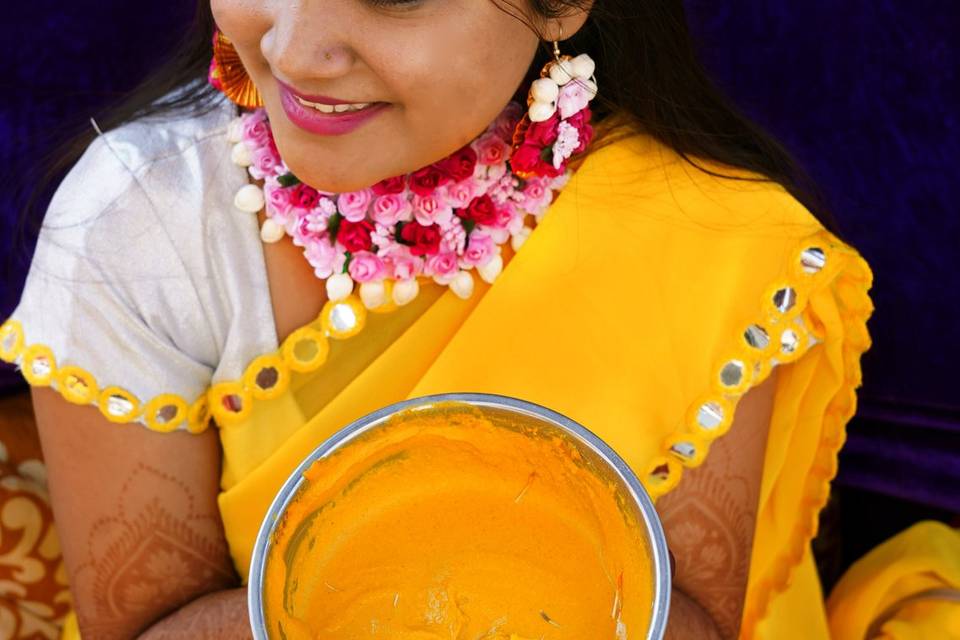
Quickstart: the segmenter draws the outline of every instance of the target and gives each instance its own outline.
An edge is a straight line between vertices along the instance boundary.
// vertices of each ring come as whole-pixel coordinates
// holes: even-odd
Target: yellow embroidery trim
[[[209,408],[209,403],[207,394],[203,394],[194,401],[194,403],[189,408],[187,416],[187,429],[190,433],[197,434],[204,432],[209,427],[212,418]]]
[[[285,360],[278,354],[268,354],[256,358],[248,367],[243,377],[243,383],[245,387],[251,389],[253,398],[267,400],[275,398],[282,394],[289,383],[290,371]]]
[[[62,396],[71,403],[83,405],[98,401],[98,386],[92,375],[79,367],[73,366],[64,366],[57,370],[56,379]]]
[[[284,360],[293,371],[302,372],[308,372],[316,369],[325,362],[329,352],[329,343],[324,333],[310,326],[305,326],[291,333],[285,341],[281,351]]]
[[[32,345],[25,349],[23,361],[23,372],[25,377],[30,384],[36,386],[49,386],[54,381],[56,372],[56,361],[51,349],[44,345]]]
[[[771,570],[752,586],[745,604],[741,637],[753,639],[757,623],[763,619],[774,596],[785,589],[793,570],[816,532],[819,513],[829,496],[829,485],[837,470],[837,454],[844,441],[845,426],[856,410],[855,390],[861,382],[860,356],[871,346],[866,322],[874,308],[867,294],[872,282],[872,274],[868,265],[857,252],[826,231],[821,231],[798,244],[785,280],[777,281],[766,290],[756,321],[742,329],[724,358],[715,365],[709,390],[689,407],[682,427],[663,441],[663,454],[648,464],[641,479],[649,493],[656,499],[677,486],[685,468],[694,468],[704,461],[710,444],[730,429],[738,402],[749,390],[767,378],[773,366],[797,361],[813,345],[826,339],[825,328],[807,303],[812,292],[829,284],[836,294],[841,310],[844,343],[842,351],[846,376],[845,384],[829,404],[824,423],[824,432],[810,473],[805,482],[805,499],[797,525]]]
[[[120,387],[114,386],[104,389],[100,396],[98,404],[101,411],[111,422],[120,423],[129,423],[139,417],[142,408],[138,399],[132,394]]]
[[[292,372],[313,372],[326,362],[330,348],[329,338],[346,339],[358,334],[366,324],[367,309],[355,294],[343,300],[327,303],[315,321],[291,333],[276,352],[257,357],[245,369],[240,379],[213,384],[191,403],[177,394],[161,394],[144,403],[129,391],[118,386],[110,386],[101,390],[93,375],[82,367],[70,365],[58,368],[52,349],[42,344],[26,345],[25,335],[20,321],[9,319],[0,326],[0,359],[13,364],[22,356],[21,373],[32,386],[49,386],[56,382],[56,388],[65,399],[76,404],[95,404],[107,419],[116,423],[128,423],[139,419],[150,429],[160,432],[168,432],[183,428],[192,433],[202,433],[215,421],[218,426],[225,426],[240,423],[250,415],[255,400],[268,400],[281,396],[289,386]]]
[[[165,433],[177,430],[186,417],[188,409],[186,401],[177,394],[161,394],[151,400],[144,409],[144,418],[148,427],[153,430]]]

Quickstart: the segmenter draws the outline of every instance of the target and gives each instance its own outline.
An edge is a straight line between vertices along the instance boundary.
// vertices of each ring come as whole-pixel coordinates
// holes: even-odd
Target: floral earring
[[[257,108],[263,106],[262,98],[258,90],[244,68],[240,58],[230,40],[217,29],[213,35],[213,54],[208,73],[208,82],[239,106],[249,108]]]
[[[516,127],[510,159],[510,165],[514,173],[524,178],[536,176],[555,177],[563,174],[571,155],[584,151],[593,136],[593,129],[589,123],[591,116],[589,102],[596,96],[598,89],[595,76],[595,62],[586,53],[575,56],[561,55],[558,40],[553,42],[554,59],[544,66],[538,79],[531,84],[528,96],[528,110]]]

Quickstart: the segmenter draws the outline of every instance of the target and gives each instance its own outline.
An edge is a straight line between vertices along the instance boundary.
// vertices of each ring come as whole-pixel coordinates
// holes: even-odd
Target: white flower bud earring
[[[589,103],[597,94],[598,88],[595,76],[595,61],[586,53],[573,57],[560,54],[559,40],[552,43],[554,58],[542,68],[539,79],[532,82],[528,95],[528,110],[515,130],[510,166],[520,177],[543,176],[554,177],[564,173],[568,161],[573,154],[582,152],[592,138],[593,130],[589,123],[591,115]],[[562,24],[559,35],[562,40]]]

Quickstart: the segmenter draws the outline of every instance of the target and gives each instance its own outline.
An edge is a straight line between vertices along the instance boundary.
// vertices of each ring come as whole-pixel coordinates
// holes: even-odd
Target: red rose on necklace
[[[563,171],[554,167],[552,163],[552,147],[543,147],[525,144],[515,150],[510,159],[510,165],[512,170],[522,177],[534,176],[553,177],[559,176]]]
[[[377,195],[399,194],[404,191],[406,180],[404,176],[395,176],[383,180],[372,186],[373,192]]]
[[[410,253],[415,256],[432,255],[438,253],[441,240],[441,234],[436,225],[424,226],[415,221],[407,222],[401,229],[400,234],[401,241],[410,246]]]
[[[422,196],[430,195],[440,186],[450,181],[450,176],[433,164],[411,173],[409,189],[416,194]]]
[[[367,220],[363,220],[358,222],[352,222],[345,219],[341,219],[337,232],[337,241],[348,251],[355,253],[359,251],[369,251],[372,245],[371,234],[374,229],[373,223]]]
[[[494,225],[497,219],[497,206],[489,195],[485,194],[473,200],[461,216],[474,221],[478,224],[490,226]]]
[[[477,153],[471,146],[467,145],[448,157],[438,163],[438,167],[455,181],[459,182],[472,176],[474,172],[478,159]]]
[[[559,115],[555,112],[548,120],[540,122],[531,122],[524,135],[523,144],[545,147],[550,146],[556,141],[558,137]]]
[[[294,186],[291,199],[296,206],[306,209],[311,209],[316,206],[319,200],[319,193],[313,188],[302,183]]]

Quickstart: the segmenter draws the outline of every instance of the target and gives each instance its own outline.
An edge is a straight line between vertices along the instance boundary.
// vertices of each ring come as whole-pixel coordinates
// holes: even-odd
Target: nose
[[[311,81],[333,79],[346,75],[356,62],[356,55],[348,43],[348,27],[350,23],[344,7],[347,3],[327,2],[323,12],[303,8],[310,3],[293,2],[288,3],[278,3],[287,6],[278,9],[272,26],[261,38],[261,52],[278,77],[304,90],[309,90]]]

